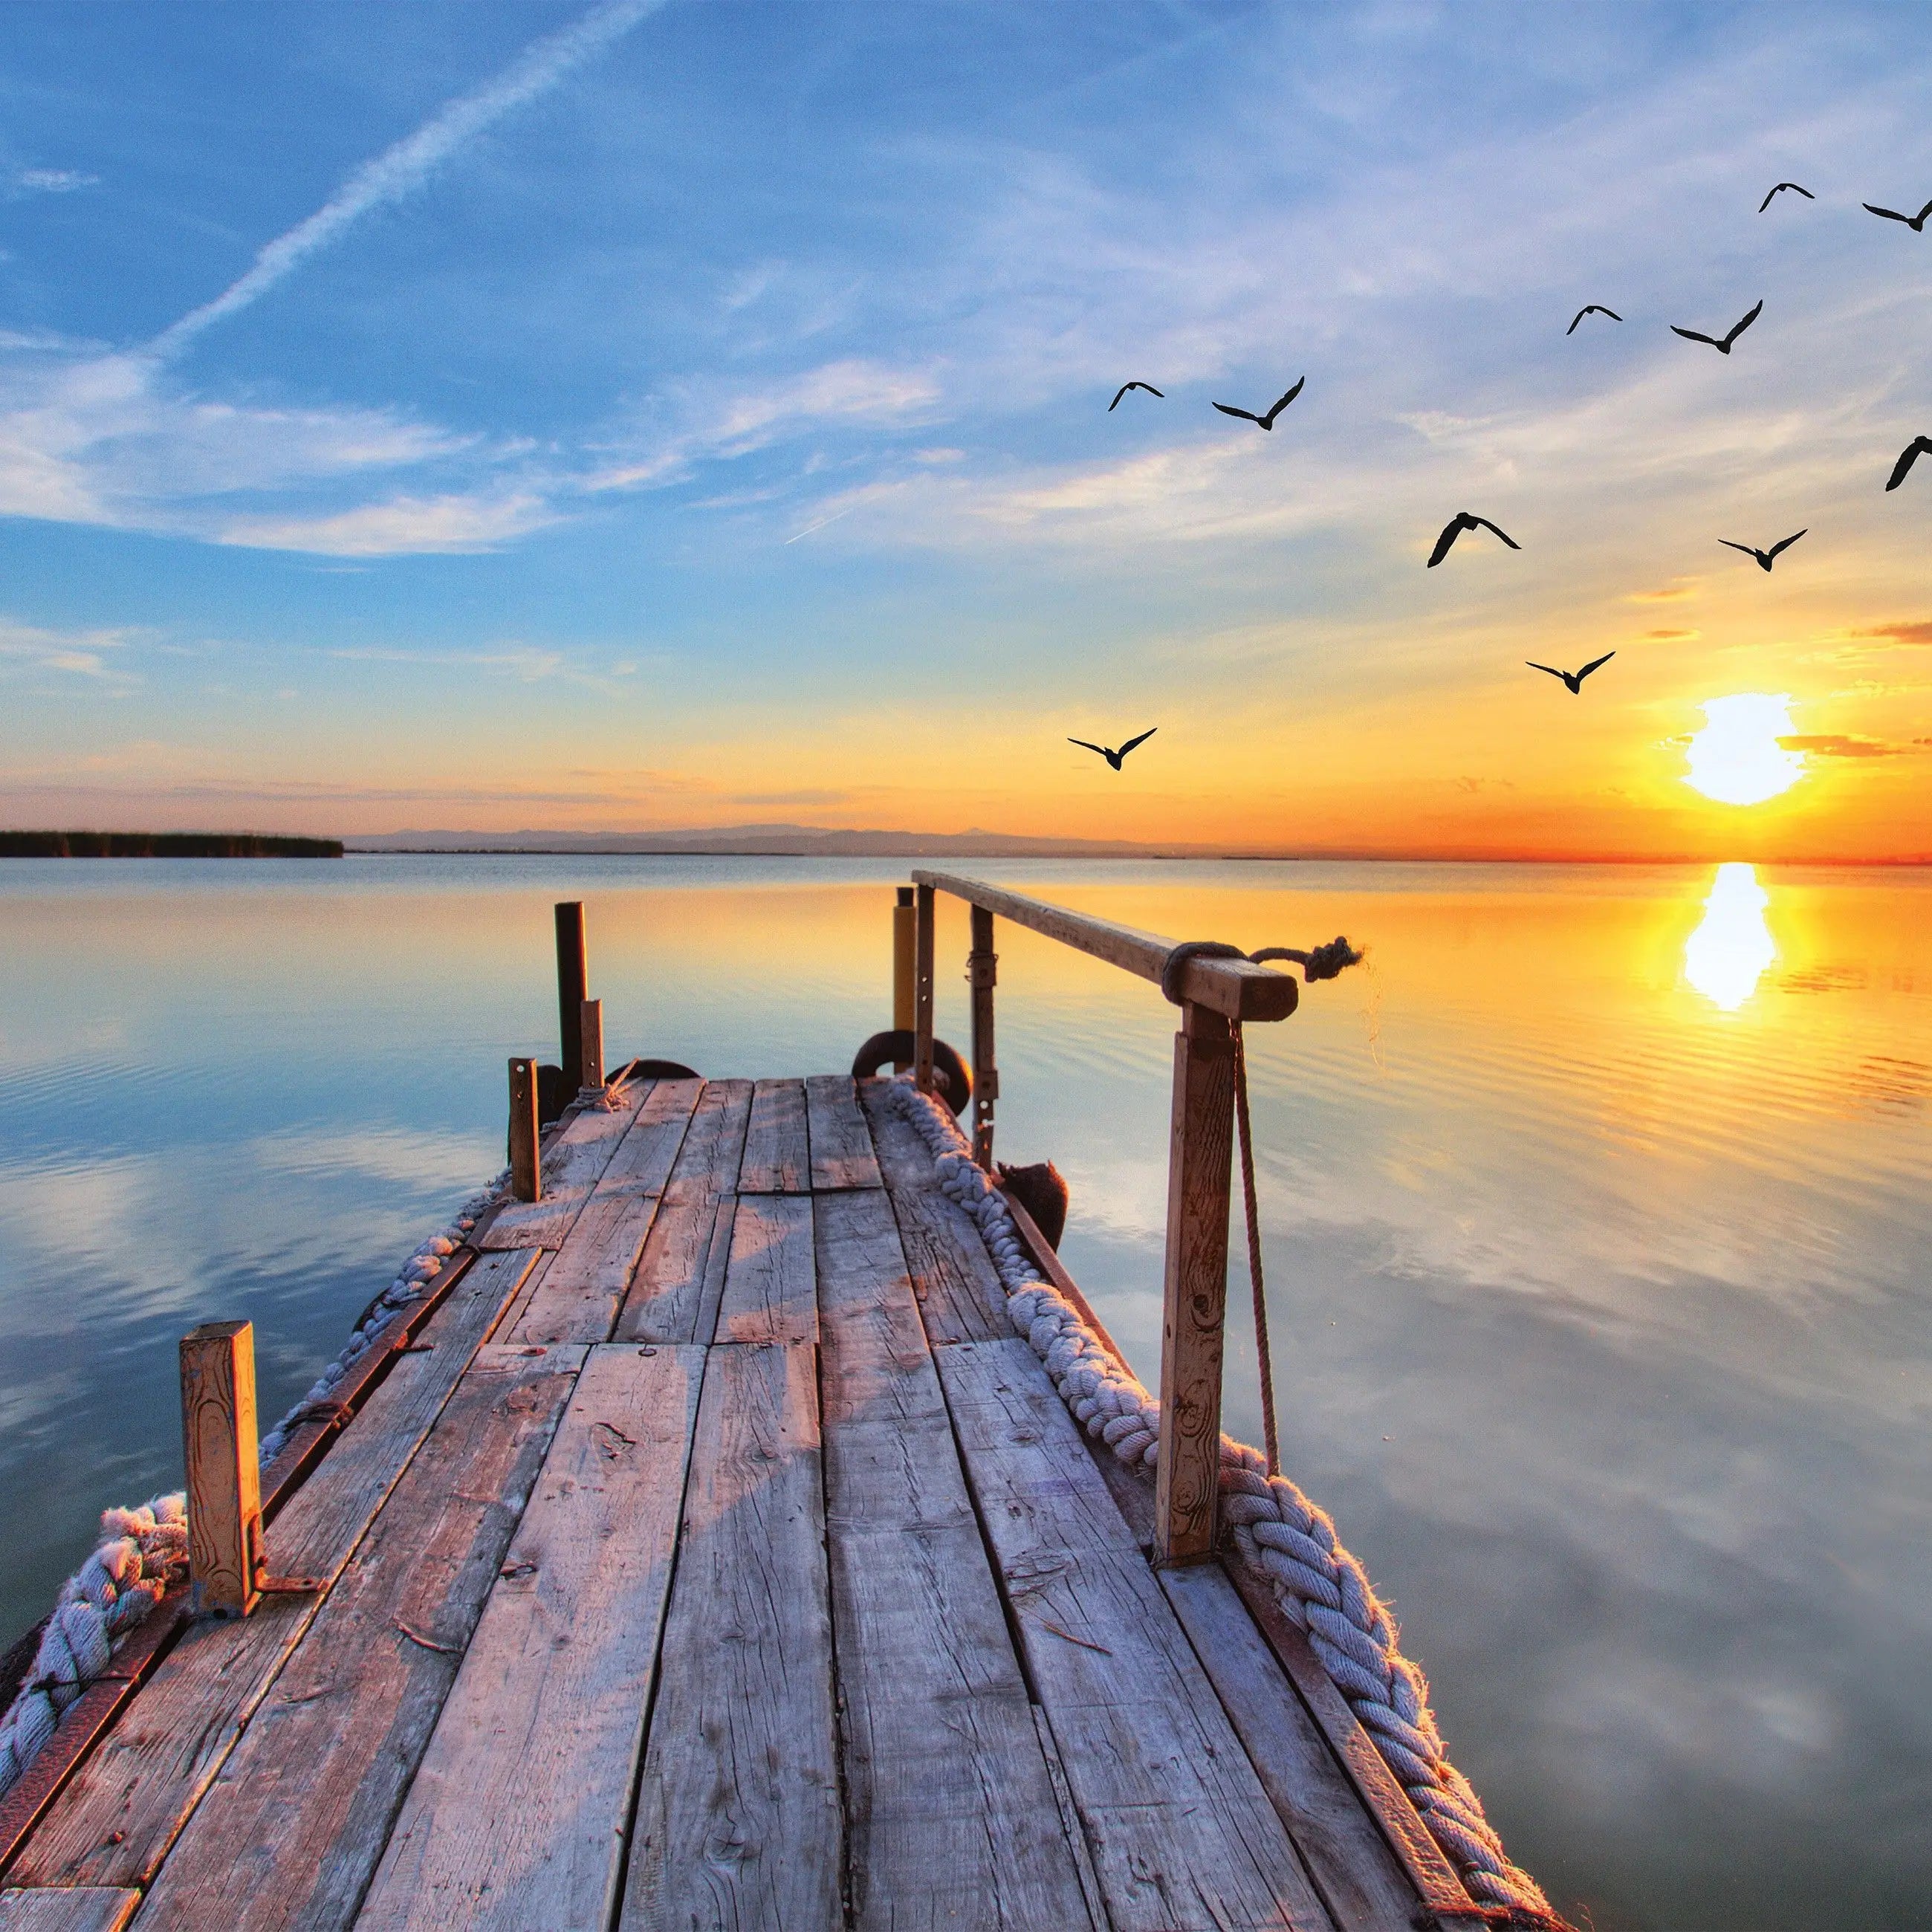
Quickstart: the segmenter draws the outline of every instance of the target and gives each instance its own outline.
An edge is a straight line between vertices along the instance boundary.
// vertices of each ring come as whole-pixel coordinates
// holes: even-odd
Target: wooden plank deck
[[[861,1932],[1468,1932],[1480,1922],[1403,1798],[1294,1635],[1220,1564],[1157,1573],[1147,1556],[1148,1487],[1092,1451],[1005,1310],[972,1223],[935,1189],[929,1159],[867,1082],[634,1082],[616,1110],[568,1116],[544,1146],[544,1200],[502,1210],[477,1238],[482,1251],[269,1527],[272,1567],[322,1586],[269,1599],[245,1623],[190,1624],[156,1665],[0,1874],[0,1932],[230,1925],[240,1932],[470,1926],[614,1932],[817,1928]]]

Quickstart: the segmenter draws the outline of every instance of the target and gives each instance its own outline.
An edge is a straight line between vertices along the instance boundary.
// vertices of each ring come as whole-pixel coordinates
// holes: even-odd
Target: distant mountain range
[[[350,852],[410,851],[904,857],[1131,857],[1219,856],[1221,848],[1192,844],[1019,836],[975,829],[954,835],[868,830],[823,830],[782,823],[640,832],[522,830],[507,833],[423,830],[348,838],[344,842]]]

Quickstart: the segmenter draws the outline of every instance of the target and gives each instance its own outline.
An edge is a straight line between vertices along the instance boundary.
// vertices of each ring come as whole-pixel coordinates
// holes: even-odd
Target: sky
[[[1932,198],[1931,46],[1916,6],[1229,4],[783,6],[713,0],[423,0],[408,8],[15,8],[0,56],[0,820],[14,824],[337,832],[801,824],[1134,839],[1308,853],[1873,861],[1932,854],[1932,458],[1888,494],[1899,452],[1932,427],[1932,237],[1864,212]],[[1758,803],[1722,802],[1686,781],[1744,721],[1786,788]],[[1460,509],[1493,518],[1521,550],[1476,531],[1427,570],[1436,532]],[[1670,333],[1672,322],[1719,334],[1761,298],[1763,314],[1727,358]],[[1215,412],[1216,400],[1258,410],[1306,377],[1271,434]],[[1114,743],[1158,726],[1118,774],[1068,736]],[[1566,668],[1616,652],[1575,695],[1526,661]],[[1769,574],[1719,539],[1762,546],[1804,529]]]

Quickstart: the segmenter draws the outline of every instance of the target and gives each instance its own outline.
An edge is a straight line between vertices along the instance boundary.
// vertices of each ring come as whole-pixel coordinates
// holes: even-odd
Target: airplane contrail
[[[667,0],[609,0],[571,26],[534,43],[493,80],[469,94],[452,100],[424,125],[358,169],[320,208],[263,246],[249,269],[216,298],[184,315],[154,339],[148,353],[162,359],[178,352],[211,326],[250,305],[370,209],[407,195],[464,145],[507,113],[545,93],[664,4]]]

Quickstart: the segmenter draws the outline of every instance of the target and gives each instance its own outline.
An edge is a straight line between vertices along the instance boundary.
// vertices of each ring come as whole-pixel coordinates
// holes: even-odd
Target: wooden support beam
[[[1216,1012],[1190,1001],[1175,1040],[1160,1383],[1161,1426],[1156,1471],[1155,1557],[1160,1562],[1198,1562],[1215,1554],[1234,1108],[1234,1046],[1229,1022]]]
[[[535,1061],[526,1058],[512,1058],[508,1061],[509,1130],[508,1140],[512,1196],[519,1201],[535,1202],[541,1197],[541,1179],[538,1156],[538,1088]]]
[[[588,994],[584,910],[581,902],[557,902],[554,907],[560,1033],[560,1064],[568,1076],[582,1064],[581,1006]]]
[[[915,1016],[915,1080],[920,1092],[932,1091],[935,935],[935,896],[934,887],[921,884],[916,889],[916,910]]]
[[[604,1084],[604,1042],[601,999],[585,999],[580,1004],[580,1057],[578,1084],[580,1089],[601,1089]]]
[[[989,910],[974,904],[969,912],[971,942],[968,974],[971,1005],[971,1044],[973,1085],[973,1145],[975,1162],[989,1172],[992,1168],[994,1106],[999,1089],[994,1052],[994,991],[997,980],[997,955],[994,950],[994,915]]]
[[[951,874],[920,869],[912,874],[916,886],[945,891],[1058,941],[1160,985],[1174,940],[1056,906],[997,886]],[[1186,961],[1178,977],[1178,993],[1182,1000],[1207,1006],[1224,1016],[1248,1021],[1280,1021],[1294,1012],[1300,985],[1292,976],[1242,959],[1195,957]]]
[[[258,1601],[261,1540],[261,1510],[252,1325],[245,1321],[200,1325],[181,1340],[180,1360],[190,1579],[194,1607],[199,1613],[245,1617]]]
[[[913,886],[898,887],[892,922],[893,946],[892,1012],[892,1025],[894,1030],[910,1031],[915,1025],[915,963],[916,914]],[[894,1061],[895,1074],[904,1072],[909,1063]]]

